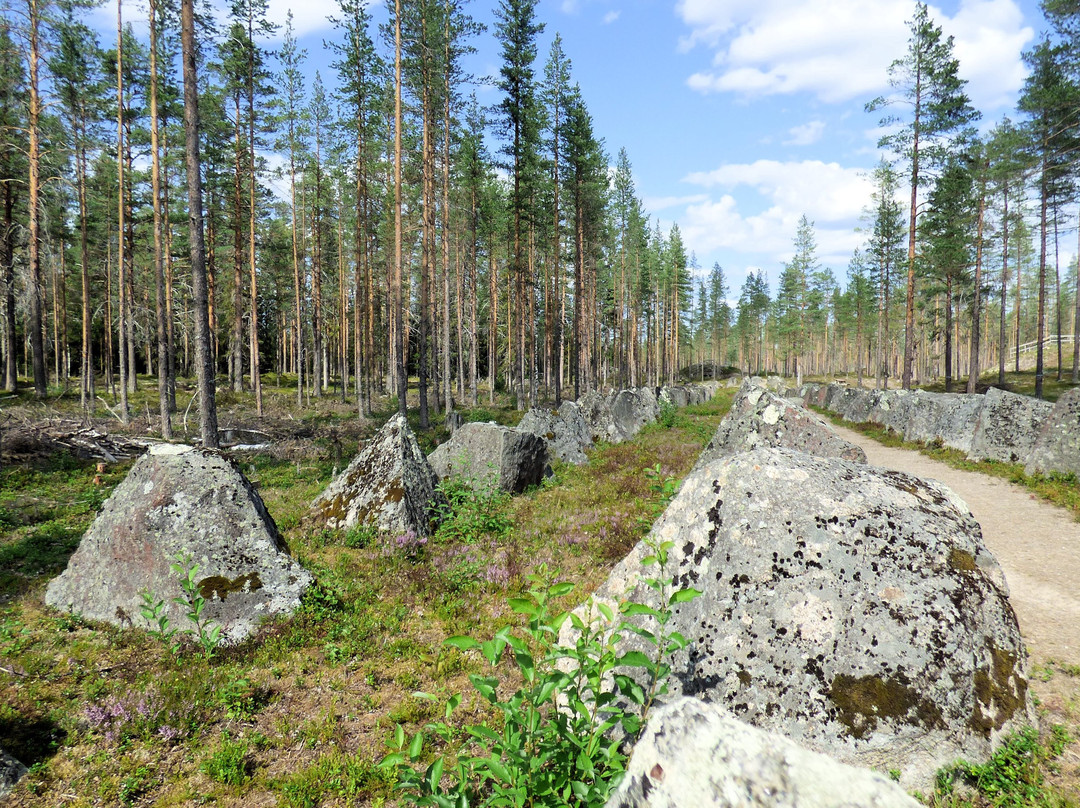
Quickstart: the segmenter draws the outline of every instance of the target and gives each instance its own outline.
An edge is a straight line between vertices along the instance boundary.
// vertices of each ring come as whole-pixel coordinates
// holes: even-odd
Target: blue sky
[[[803,213],[815,223],[820,259],[843,279],[851,253],[864,239],[856,230],[869,195],[868,173],[879,160],[877,116],[863,112],[865,101],[888,92],[887,67],[904,52],[913,0],[677,0],[539,0],[538,18],[545,23],[536,68],[540,76],[552,37],[559,32],[594,121],[612,159],[625,146],[633,166],[638,195],[665,230],[675,221],[704,269],[719,261],[737,292],[747,271],[762,267],[774,283],[782,262],[790,257],[796,223]],[[987,127],[1012,112],[1025,76],[1021,55],[1045,27],[1033,0],[950,0],[929,6],[933,19],[955,38],[955,50],[972,99]],[[271,16],[283,22],[290,5],[312,68],[320,67],[327,84],[333,81],[322,41],[335,35],[325,18],[336,11],[336,0],[271,0]],[[490,27],[477,41],[472,70],[479,75],[498,73],[498,44]],[[490,24],[496,0],[475,0],[469,9],[477,20]],[[482,103],[496,103],[498,92],[482,85],[477,91]],[[377,3],[372,14],[385,17]]]

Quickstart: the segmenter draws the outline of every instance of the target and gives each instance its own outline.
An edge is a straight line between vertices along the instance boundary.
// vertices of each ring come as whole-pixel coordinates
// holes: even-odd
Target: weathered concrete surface
[[[27,767],[0,748],[0,799],[7,797],[21,778],[28,772]]]
[[[652,403],[635,390],[621,390],[613,396],[610,406],[615,427],[624,440],[632,438],[637,435],[644,426],[655,421],[655,417]]]
[[[529,431],[523,431],[492,423],[467,423],[457,429],[451,438],[437,447],[427,459],[439,480],[456,474],[477,488],[492,486],[507,493],[520,493],[530,486],[540,484],[548,467],[547,443],[545,439]]]
[[[542,438],[547,442],[548,456],[564,462],[579,465],[586,463],[588,458],[584,451],[592,447],[593,442],[589,427],[585,421],[577,404],[573,402],[563,402],[556,411],[543,408],[534,408],[527,412],[517,427],[520,431],[529,432]]]
[[[865,462],[865,455],[861,449],[836,435],[831,426],[815,414],[748,381],[739,390],[728,413],[718,427],[713,437],[700,455],[694,468],[699,468],[717,459],[761,447],[782,447],[824,456],[839,457],[858,462]]]
[[[1026,468],[1027,474],[1057,472],[1073,473],[1080,476],[1080,388],[1074,388],[1062,394],[1046,417],[1028,457]]]
[[[369,525],[383,532],[401,534],[411,531],[418,536],[431,536],[435,514],[441,498],[436,489],[438,480],[421,450],[404,417],[396,414],[379,431],[346,468],[312,504],[310,520],[316,525],[345,529],[360,525]]]
[[[690,404],[689,392],[684,388],[679,386],[664,386],[660,392],[658,398],[661,403],[666,403],[677,408],[683,408]]]
[[[615,424],[609,400],[595,391],[590,391],[580,397],[576,402],[584,419],[588,425],[594,441],[604,441],[612,443],[620,443],[623,439],[622,435]]]
[[[703,589],[701,598],[676,606],[666,630],[681,632],[689,644],[672,657],[671,695],[692,695],[725,705],[740,719],[848,763],[885,770],[899,769],[904,787],[930,790],[936,769],[960,757],[983,762],[1004,735],[1034,720],[1025,673],[1025,652],[1000,568],[981,540],[979,527],[958,497],[938,483],[855,463],[779,449],[760,449],[708,464],[692,473],[649,535],[616,568],[594,596],[601,602],[651,601],[642,560],[653,552],[649,543],[672,542],[667,571],[679,586]],[[619,650],[647,649],[634,634],[622,639]]]
[[[192,628],[183,608],[171,600],[181,595],[179,576],[171,567],[179,554],[198,565],[197,583],[206,602],[204,616],[222,627],[223,640],[234,643],[250,635],[264,617],[293,612],[312,579],[289,555],[261,499],[232,460],[214,451],[163,443],[139,459],[106,502],[62,574],[49,584],[45,600],[50,606],[121,626],[149,626],[140,613],[143,602],[140,593],[147,590],[157,599],[163,599],[173,627]]]
[[[850,766],[803,748],[777,734],[766,732],[738,721],[724,708],[692,698],[680,698],[655,710],[634,749],[624,779],[616,793],[608,801],[605,808],[856,808],[918,808],[920,804],[880,773]]]
[[[991,459],[1006,462],[1022,462],[1026,460],[1035,444],[1041,428],[1050,416],[1054,404],[991,387],[983,397],[984,401],[981,416],[976,424],[968,457],[973,460]]]
[[[917,391],[911,393],[906,405],[906,420],[903,432],[904,440],[928,443],[941,441],[943,445],[965,452],[971,449],[973,439],[984,403],[984,396],[953,393],[938,393]]]

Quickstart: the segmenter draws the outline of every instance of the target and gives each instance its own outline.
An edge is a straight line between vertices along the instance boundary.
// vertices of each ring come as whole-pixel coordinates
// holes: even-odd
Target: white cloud
[[[866,97],[887,90],[887,69],[892,60],[903,55],[909,33],[908,24],[914,6],[907,0],[821,0],[813,4],[795,0],[761,0],[752,4],[729,0],[680,0],[678,12],[691,31],[680,43],[684,51],[700,45],[715,50],[711,68],[690,75],[687,85],[701,92],[734,92],[749,96],[808,92],[829,103]],[[1010,103],[1025,75],[1020,53],[1033,36],[1015,0],[963,0],[952,18],[931,6],[931,15],[955,41],[955,51],[975,105],[988,110]]]
[[[826,126],[824,122],[819,120],[815,120],[807,123],[793,127],[787,131],[790,136],[788,140],[784,141],[784,145],[790,145],[799,146],[810,145],[820,140],[822,136]]]
[[[790,259],[793,238],[799,218],[805,214],[815,225],[819,256],[827,263],[842,266],[863,237],[855,232],[859,216],[870,199],[871,183],[861,170],[819,161],[786,162],[760,160],[750,164],[728,164],[712,171],[693,173],[684,178],[684,182],[725,191],[720,197],[688,202],[679,221],[688,245],[703,253],[724,249],[767,254],[779,261]],[[746,194],[740,194],[741,204],[732,194],[741,188],[750,188],[762,197],[764,203],[756,213],[745,210]]]
[[[604,24],[609,24],[613,23],[618,20],[621,14],[621,10],[612,10],[605,14],[602,20]]]
[[[686,196],[668,196],[656,197],[644,196],[642,200],[642,205],[645,211],[651,214],[655,214],[658,211],[666,209],[705,201],[709,198],[707,194],[697,194]]]

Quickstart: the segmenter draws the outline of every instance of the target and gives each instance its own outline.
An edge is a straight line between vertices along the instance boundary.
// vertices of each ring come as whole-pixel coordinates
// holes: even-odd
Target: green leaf
[[[444,641],[444,645],[455,647],[462,651],[467,651],[480,645],[478,641],[470,637],[458,635],[449,638]]]
[[[507,770],[496,756],[491,756],[484,761],[491,772],[497,779],[508,784],[512,781]]]
[[[673,605],[691,601],[701,595],[702,591],[688,586],[687,588],[675,591],[671,596],[669,600],[669,605]]]
[[[423,733],[419,732],[413,738],[408,749],[408,754],[410,759],[414,760],[418,759],[421,753],[425,739]]]
[[[537,606],[531,599],[521,598],[511,598],[507,600],[514,612],[534,617],[537,613]]]
[[[574,590],[574,584],[569,582],[561,582],[553,585],[550,591],[550,596],[555,598],[565,596]]]
[[[426,775],[426,779],[432,792],[437,791],[442,775],[444,767],[444,760],[442,756],[436,758],[428,769]]]
[[[645,615],[655,617],[659,617],[659,611],[644,604],[630,602],[625,604],[622,608],[622,613],[627,616],[632,616]]]
[[[624,666],[649,667],[654,663],[648,655],[640,651],[630,651],[616,658],[616,664]]]
[[[603,603],[597,603],[596,606],[601,615],[609,622],[614,622],[614,614],[612,609],[607,605]]]

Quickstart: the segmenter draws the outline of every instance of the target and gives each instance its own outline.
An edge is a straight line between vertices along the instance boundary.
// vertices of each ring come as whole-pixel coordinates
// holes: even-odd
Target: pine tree
[[[1032,150],[1038,156],[1040,214],[1040,248],[1038,284],[1037,344],[1035,396],[1042,399],[1043,393],[1047,253],[1049,218],[1048,213],[1052,199],[1067,195],[1072,187],[1071,165],[1075,151],[1080,147],[1075,128],[1075,114],[1080,98],[1080,86],[1067,72],[1064,65],[1065,47],[1045,40],[1024,56],[1031,70],[1019,103],[1019,108],[1030,116],[1027,131]]]
[[[26,73],[19,59],[8,21],[0,18],[0,193],[2,200],[3,217],[0,221],[0,279],[3,283],[4,363],[2,375],[4,391],[14,392],[18,387],[17,366],[18,347],[16,309],[15,270],[16,236],[25,221],[20,215],[20,192],[25,186],[21,180],[28,175],[28,127],[23,112],[26,107],[28,90]]]
[[[515,328],[514,348],[516,361],[511,374],[518,409],[524,409],[526,402],[525,351],[527,328],[525,320],[527,290],[532,288],[526,257],[530,202],[537,177],[539,136],[535,79],[533,66],[537,53],[536,39],[545,26],[536,21],[536,0],[501,0],[496,13],[496,34],[501,46],[502,62],[498,86],[503,95],[498,107],[502,117],[503,132],[507,140],[503,153],[509,158],[508,166],[512,185],[509,201],[510,274]]]
[[[892,130],[879,140],[879,147],[888,148],[907,162],[910,172],[910,202],[909,213],[903,387],[909,389],[912,383],[916,337],[914,331],[916,240],[919,188],[927,183],[928,171],[944,163],[955,141],[966,137],[979,115],[971,106],[964,89],[967,82],[959,77],[959,65],[953,54],[953,37],[943,38],[941,28],[933,23],[926,4],[919,2],[910,26],[907,54],[893,62],[889,69],[890,84],[900,92],[899,100],[910,109],[908,116],[888,115],[881,119],[881,125]],[[879,97],[865,105],[868,113],[885,108],[896,100]]]
[[[184,89],[185,151],[186,157],[189,225],[194,316],[194,331],[201,434],[203,446],[216,449],[219,444],[217,428],[214,367],[209,314],[209,300],[203,229],[203,210],[200,167],[198,85],[196,65],[197,45],[195,37],[193,0],[181,0],[182,50]]]

